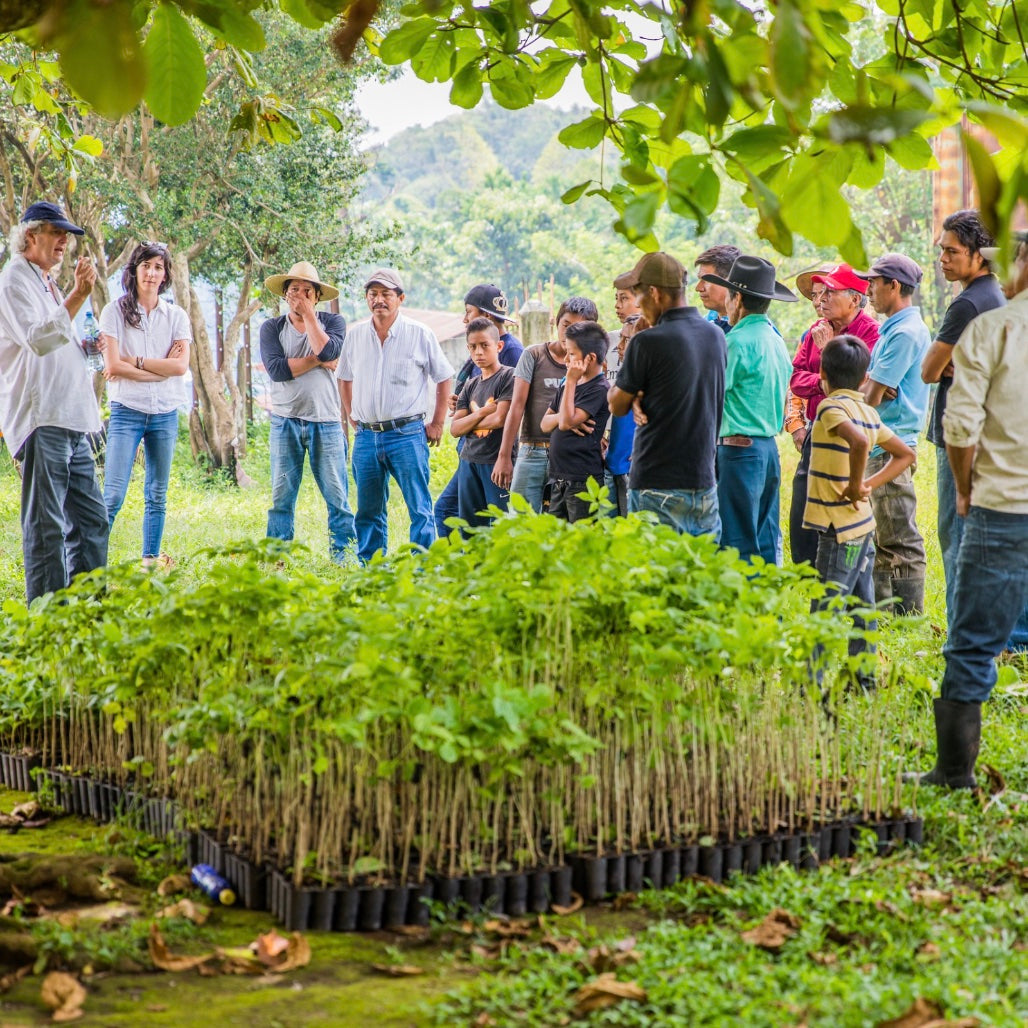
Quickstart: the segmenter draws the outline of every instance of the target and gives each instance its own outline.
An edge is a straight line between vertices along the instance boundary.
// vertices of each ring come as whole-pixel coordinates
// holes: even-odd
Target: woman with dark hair
[[[112,528],[127,492],[136,453],[142,441],[145,454],[143,565],[148,566],[162,558],[161,547],[165,518],[167,488],[178,429],[178,408],[187,400],[183,378],[189,366],[190,325],[185,311],[160,297],[171,284],[171,263],[166,245],[147,241],[134,248],[121,278],[126,293],[103,309],[99,323],[111,409],[105,464],[104,500]]]

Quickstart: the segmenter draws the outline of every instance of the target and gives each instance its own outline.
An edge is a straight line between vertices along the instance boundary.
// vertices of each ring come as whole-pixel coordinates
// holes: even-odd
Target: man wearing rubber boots
[[[937,766],[920,778],[921,784],[965,788],[975,787],[974,768],[980,744],[982,703],[988,699],[998,677],[994,658],[1000,653],[1028,599],[1028,462],[1023,458],[1028,447],[1028,406],[1024,401],[1025,341],[1028,337],[1028,233],[1021,232],[1007,290],[1010,304],[982,314],[968,325],[953,352],[954,376],[942,422],[946,449],[955,480],[958,515],[964,519],[964,531],[957,559],[953,618],[944,652],[946,665],[939,698],[934,703],[937,744]],[[981,251],[990,262],[998,255],[993,247]]]

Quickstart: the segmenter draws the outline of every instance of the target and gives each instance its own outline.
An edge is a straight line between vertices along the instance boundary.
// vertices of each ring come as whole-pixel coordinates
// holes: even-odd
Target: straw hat
[[[795,282],[797,290],[808,300],[812,300],[812,279],[814,275],[826,275],[833,271],[838,267],[838,263],[824,263],[808,269],[796,275]]]
[[[273,275],[265,280],[265,286],[272,293],[279,296],[284,296],[284,283],[290,280],[302,280],[319,287],[321,291],[321,300],[328,301],[335,299],[339,296],[339,290],[333,286],[321,281],[317,271],[311,263],[304,261],[296,262],[285,274]]]

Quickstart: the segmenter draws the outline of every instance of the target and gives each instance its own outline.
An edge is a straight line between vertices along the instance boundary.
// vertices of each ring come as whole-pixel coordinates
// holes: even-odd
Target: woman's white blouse
[[[173,342],[179,339],[192,340],[188,317],[183,309],[161,298],[153,311],[149,315],[140,307],[141,327],[137,329],[127,325],[117,301],[107,304],[100,315],[99,328],[101,332],[117,339],[121,358],[133,363],[136,357],[165,359]],[[157,381],[146,382],[120,378],[108,382],[108,395],[110,400],[144,413],[163,414],[177,409],[187,402],[185,376],[175,376]]]

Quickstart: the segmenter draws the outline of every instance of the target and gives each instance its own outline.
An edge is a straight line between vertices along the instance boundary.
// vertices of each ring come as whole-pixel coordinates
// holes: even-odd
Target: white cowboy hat
[[[311,263],[305,261],[301,261],[294,264],[287,273],[270,276],[265,281],[266,288],[275,295],[282,296],[285,282],[292,280],[300,280],[308,282],[320,288],[321,292],[321,300],[329,301],[335,299],[339,296],[339,290],[333,286],[321,281],[317,271]]]

